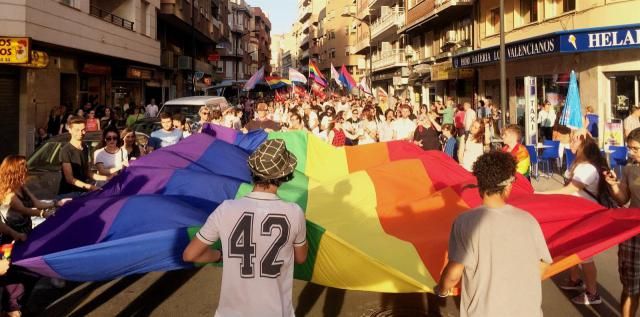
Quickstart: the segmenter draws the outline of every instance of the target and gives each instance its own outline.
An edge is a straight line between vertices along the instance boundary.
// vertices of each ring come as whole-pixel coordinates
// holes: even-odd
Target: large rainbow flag
[[[458,214],[481,203],[477,190],[467,188],[475,181],[471,175],[441,152],[426,152],[408,142],[392,142],[340,148],[331,147],[312,135],[301,132],[267,133],[260,131],[244,134],[225,128],[210,126],[204,129],[216,135],[196,134],[173,146],[156,151],[136,161],[101,190],[72,201],[34,230],[26,243],[16,243],[13,253],[13,263],[47,276],[79,281],[107,280],[130,274],[188,268],[194,266],[181,261],[182,251],[214,208],[224,200],[242,196],[251,190],[250,175],[246,162],[247,156],[268,138],[283,138],[299,162],[293,180],[280,188],[279,194],[283,199],[297,203],[305,210],[310,248],[307,263],[296,267],[295,278],[337,288],[383,292],[430,292],[446,262],[447,243],[451,224]],[[640,233],[640,210],[625,209],[609,210],[581,198],[565,196],[536,196],[526,179],[518,177],[510,203],[533,214],[540,223],[555,262],[547,274],[552,275]]]

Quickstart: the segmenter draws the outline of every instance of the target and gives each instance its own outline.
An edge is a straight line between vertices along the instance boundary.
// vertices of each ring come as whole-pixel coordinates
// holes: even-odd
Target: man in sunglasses
[[[200,120],[192,125],[191,130],[192,132],[196,132],[200,133],[204,125],[211,122],[211,109],[207,106],[202,106],[199,110],[199,114]]]

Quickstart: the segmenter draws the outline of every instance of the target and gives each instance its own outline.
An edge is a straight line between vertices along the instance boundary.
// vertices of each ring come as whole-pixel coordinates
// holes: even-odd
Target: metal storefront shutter
[[[19,97],[20,93],[19,78],[19,72],[11,70],[0,70],[0,159],[10,154],[18,154],[19,148]]]

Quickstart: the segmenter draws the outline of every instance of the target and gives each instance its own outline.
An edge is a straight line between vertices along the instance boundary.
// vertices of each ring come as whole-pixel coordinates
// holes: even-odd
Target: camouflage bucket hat
[[[295,155],[287,150],[284,140],[278,139],[272,139],[264,142],[248,159],[248,163],[251,170],[254,175],[267,180],[280,178],[291,174],[294,170],[297,164],[297,159]]]

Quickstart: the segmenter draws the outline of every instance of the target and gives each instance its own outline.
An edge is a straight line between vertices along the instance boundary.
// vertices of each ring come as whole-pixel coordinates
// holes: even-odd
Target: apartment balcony
[[[306,6],[301,10],[299,19],[298,20],[302,23],[303,23],[311,16],[312,12],[312,7],[310,6]]]
[[[407,11],[405,28],[402,30],[405,31],[429,23],[438,23],[442,21],[450,21],[458,19],[465,15],[470,15],[474,0],[424,0]]]
[[[134,29],[134,22],[132,22],[123,18],[113,14],[94,5],[90,5],[90,15],[101,19],[110,23],[131,31],[135,30]]]
[[[302,24],[302,30],[304,34],[308,34],[310,30],[311,26],[312,28],[312,22],[310,18],[309,20],[308,20]]]
[[[405,48],[405,54],[408,62],[410,66],[427,63],[431,63],[435,62],[436,58],[435,57],[431,55],[427,55],[426,49],[425,48],[421,48],[418,50],[409,49]]]
[[[358,18],[363,20],[370,14],[369,3],[369,2],[373,0],[360,0],[357,2],[356,9],[356,15]]]
[[[358,41],[355,45],[353,49],[353,52],[356,54],[367,54],[369,53],[365,50],[368,48],[369,48],[369,41],[368,37]]]
[[[407,66],[407,63],[404,49],[394,49],[388,50],[382,52],[376,56],[373,57],[372,62],[372,67],[374,71],[378,71],[390,68],[400,67]]]
[[[374,10],[382,6],[390,6],[392,5],[397,1],[393,0],[368,0],[368,9],[373,10]]]
[[[303,61],[308,60],[310,57],[310,50],[303,50],[300,55],[300,59]]]
[[[403,8],[394,8],[385,13],[385,14],[375,21],[372,22],[371,30],[372,34],[372,40],[383,38],[387,36],[394,36],[397,34],[397,30],[404,25],[404,17],[405,17]]]
[[[309,49],[309,53],[312,55],[320,55],[320,53],[321,51],[319,46],[317,45],[311,45]]]
[[[240,23],[234,22],[230,22],[229,25],[231,31],[235,33],[244,33],[245,31],[244,25]]]
[[[310,36],[308,33],[301,38],[300,44],[300,48],[305,49],[309,47],[310,41]]]

